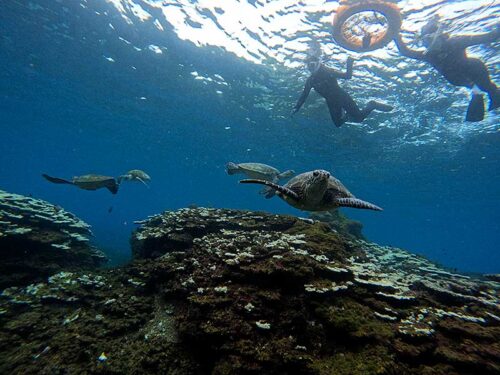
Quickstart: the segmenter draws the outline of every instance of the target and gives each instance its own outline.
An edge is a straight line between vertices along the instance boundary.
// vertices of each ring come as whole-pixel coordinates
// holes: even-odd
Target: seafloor
[[[361,225],[334,212],[313,216],[313,220],[255,212],[218,209],[194,208],[162,213],[141,222],[131,239],[133,259],[129,265],[112,269],[99,268],[104,255],[88,244],[89,228],[82,221],[60,208],[39,200],[0,192],[1,295],[0,300],[0,374],[386,374],[500,374],[499,282],[497,276],[475,277],[449,272],[423,258],[397,248],[379,246],[361,238]]]

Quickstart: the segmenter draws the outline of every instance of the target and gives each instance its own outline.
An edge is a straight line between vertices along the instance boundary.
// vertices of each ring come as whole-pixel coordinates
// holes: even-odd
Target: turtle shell
[[[298,194],[299,198],[299,202],[282,195],[282,198],[286,200],[290,204],[296,208],[309,210],[313,211],[318,210],[324,210],[334,208],[337,206],[334,202],[335,198],[350,198],[354,196],[339,180],[332,176],[329,177],[328,182],[328,186],[323,196],[318,202],[313,204],[314,207],[311,207],[310,202],[303,201],[305,187],[313,177],[314,171],[303,173],[294,177],[283,186]]]
[[[273,180],[280,172],[275,168],[265,164],[259,163],[241,163],[237,165],[245,174],[251,178],[270,180]]]
[[[302,196],[306,184],[313,176],[313,171],[307,172],[297,175],[287,182],[284,186],[299,194],[299,196]],[[330,175],[328,182],[328,186],[327,191],[334,195],[334,197],[354,197],[352,193],[342,184],[340,180]]]
[[[110,180],[114,180],[114,177],[109,176],[97,175],[93,174],[89,174],[87,175],[77,176],[72,179],[73,183],[77,184],[78,183],[85,183],[96,182],[96,183],[108,181]]]
[[[95,190],[101,188],[115,185],[116,181],[114,177],[91,174],[88,174],[90,175],[77,176],[72,179],[73,184],[83,189],[91,190]]]

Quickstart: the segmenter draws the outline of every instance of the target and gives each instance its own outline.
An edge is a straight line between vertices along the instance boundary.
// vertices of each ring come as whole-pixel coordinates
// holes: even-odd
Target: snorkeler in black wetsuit
[[[392,106],[381,103],[371,100],[363,110],[360,110],[356,103],[348,93],[338,85],[337,78],[350,79],[352,76],[353,60],[350,56],[347,61],[347,69],[345,73],[340,72],[325,66],[319,61],[318,57],[308,59],[307,66],[312,75],[307,79],[303,92],[293,110],[292,115],[298,112],[301,107],[304,103],[312,88],[322,96],[326,100],[332,121],[339,128],[344,122],[349,121],[359,123],[363,121],[373,110],[388,112],[392,110]]]
[[[404,56],[429,63],[453,85],[467,87],[473,89],[473,94],[467,111],[466,120],[472,122],[484,120],[484,99],[482,94],[473,87],[477,86],[481,91],[488,93],[490,101],[488,111],[494,110],[500,106],[500,90],[491,80],[485,64],[477,58],[468,58],[466,48],[470,46],[494,42],[500,40],[500,23],[493,32],[477,35],[464,35],[451,37],[447,34],[441,32],[441,26],[439,22],[439,16],[435,16],[421,30],[422,41],[427,50],[424,52],[411,50],[404,44],[399,33],[395,41],[400,53]]]

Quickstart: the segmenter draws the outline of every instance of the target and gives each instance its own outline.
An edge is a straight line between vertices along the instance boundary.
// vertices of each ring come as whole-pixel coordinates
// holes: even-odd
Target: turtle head
[[[236,164],[232,162],[228,162],[226,165],[226,172],[228,175],[232,175],[238,173],[239,173],[239,166]]]
[[[312,173],[312,178],[311,178],[314,184],[325,183],[327,183],[330,176],[330,174],[328,171],[322,170],[314,170]]]
[[[127,172],[123,175],[118,176],[116,179],[117,183],[120,184],[124,181],[138,181],[149,187],[147,183],[149,181],[151,181],[151,177],[146,173],[141,170],[135,169]]]
[[[150,181],[151,179],[151,178],[148,174],[141,170],[137,170],[138,169],[127,172],[127,174],[131,175],[132,179],[137,179],[145,181]]]
[[[305,193],[310,199],[315,197],[320,200],[321,200],[328,186],[329,179],[330,177],[330,173],[324,170],[314,170],[311,174],[306,184],[305,189]]]

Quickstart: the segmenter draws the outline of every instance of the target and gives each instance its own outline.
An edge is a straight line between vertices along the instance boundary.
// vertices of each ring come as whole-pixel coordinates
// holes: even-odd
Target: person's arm
[[[312,88],[312,76],[310,76],[307,80],[303,91],[292,111],[292,115],[298,112],[301,107],[304,103],[308,96]]]
[[[500,41],[500,22],[491,32],[475,35],[467,35],[452,37],[450,38],[449,42],[453,43],[453,45],[462,48],[468,48],[466,47],[482,44],[486,44],[495,42]]]
[[[347,66],[346,71],[347,72],[343,73],[336,71],[334,73],[336,78],[346,79],[350,79],[352,78],[353,66],[354,60],[353,58],[349,56],[347,60]]]
[[[409,49],[406,44],[402,41],[401,34],[398,34],[396,38],[394,40],[399,51],[403,56],[419,60],[424,60],[425,54],[424,52]]]

